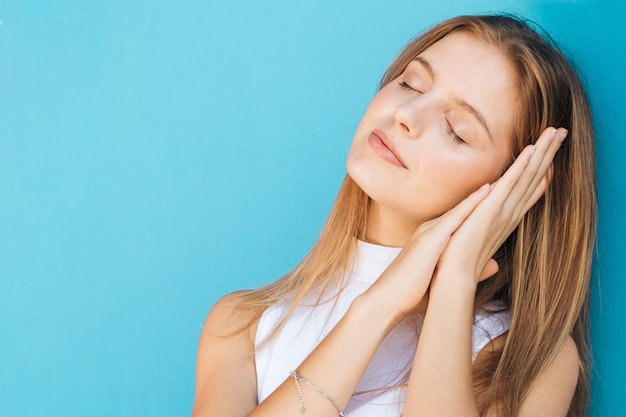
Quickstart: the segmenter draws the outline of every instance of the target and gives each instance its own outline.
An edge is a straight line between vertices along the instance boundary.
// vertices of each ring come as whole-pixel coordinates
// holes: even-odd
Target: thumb
[[[491,258],[486,264],[484,269],[479,278],[479,282],[481,282],[491,277],[496,274],[499,270],[499,266],[495,259]]]

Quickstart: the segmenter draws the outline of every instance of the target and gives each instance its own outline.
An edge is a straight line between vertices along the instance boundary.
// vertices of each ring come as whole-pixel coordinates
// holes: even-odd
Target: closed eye
[[[450,137],[456,142],[460,144],[467,144],[467,142],[462,138],[458,135],[456,133],[453,129],[450,123],[446,120],[447,125],[448,127],[447,132]]]
[[[415,92],[422,93],[422,92],[412,87],[407,83],[404,81],[400,81],[399,84],[400,87],[406,90]]]

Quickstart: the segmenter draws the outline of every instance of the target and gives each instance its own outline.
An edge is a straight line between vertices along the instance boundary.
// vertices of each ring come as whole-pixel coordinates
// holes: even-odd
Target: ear
[[[481,282],[487,279],[496,274],[499,270],[499,266],[495,259],[491,258],[487,263],[481,274],[479,278],[479,282]]]

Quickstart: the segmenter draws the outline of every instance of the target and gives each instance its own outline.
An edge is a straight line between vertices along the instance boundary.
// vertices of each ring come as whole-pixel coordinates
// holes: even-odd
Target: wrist
[[[356,297],[350,307],[349,313],[359,317],[367,323],[368,329],[374,330],[378,329],[386,334],[390,331],[401,321],[407,316],[398,309],[382,302],[366,292]]]
[[[457,268],[445,267],[438,270],[435,277],[431,283],[431,297],[439,292],[443,292],[447,294],[456,294],[473,298],[476,292],[478,281],[475,273],[469,268]]]

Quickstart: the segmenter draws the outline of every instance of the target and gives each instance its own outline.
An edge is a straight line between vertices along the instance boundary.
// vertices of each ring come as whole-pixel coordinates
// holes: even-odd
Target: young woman
[[[313,249],[293,272],[264,288],[227,295],[210,311],[200,341],[194,416],[348,416],[352,417],[421,416],[571,416],[584,414],[588,399],[587,292],[595,233],[594,144],[589,107],[576,73],[556,48],[519,19],[503,16],[462,16],[441,23],[412,41],[391,65],[357,129],[347,160],[348,173],[324,230]]]

